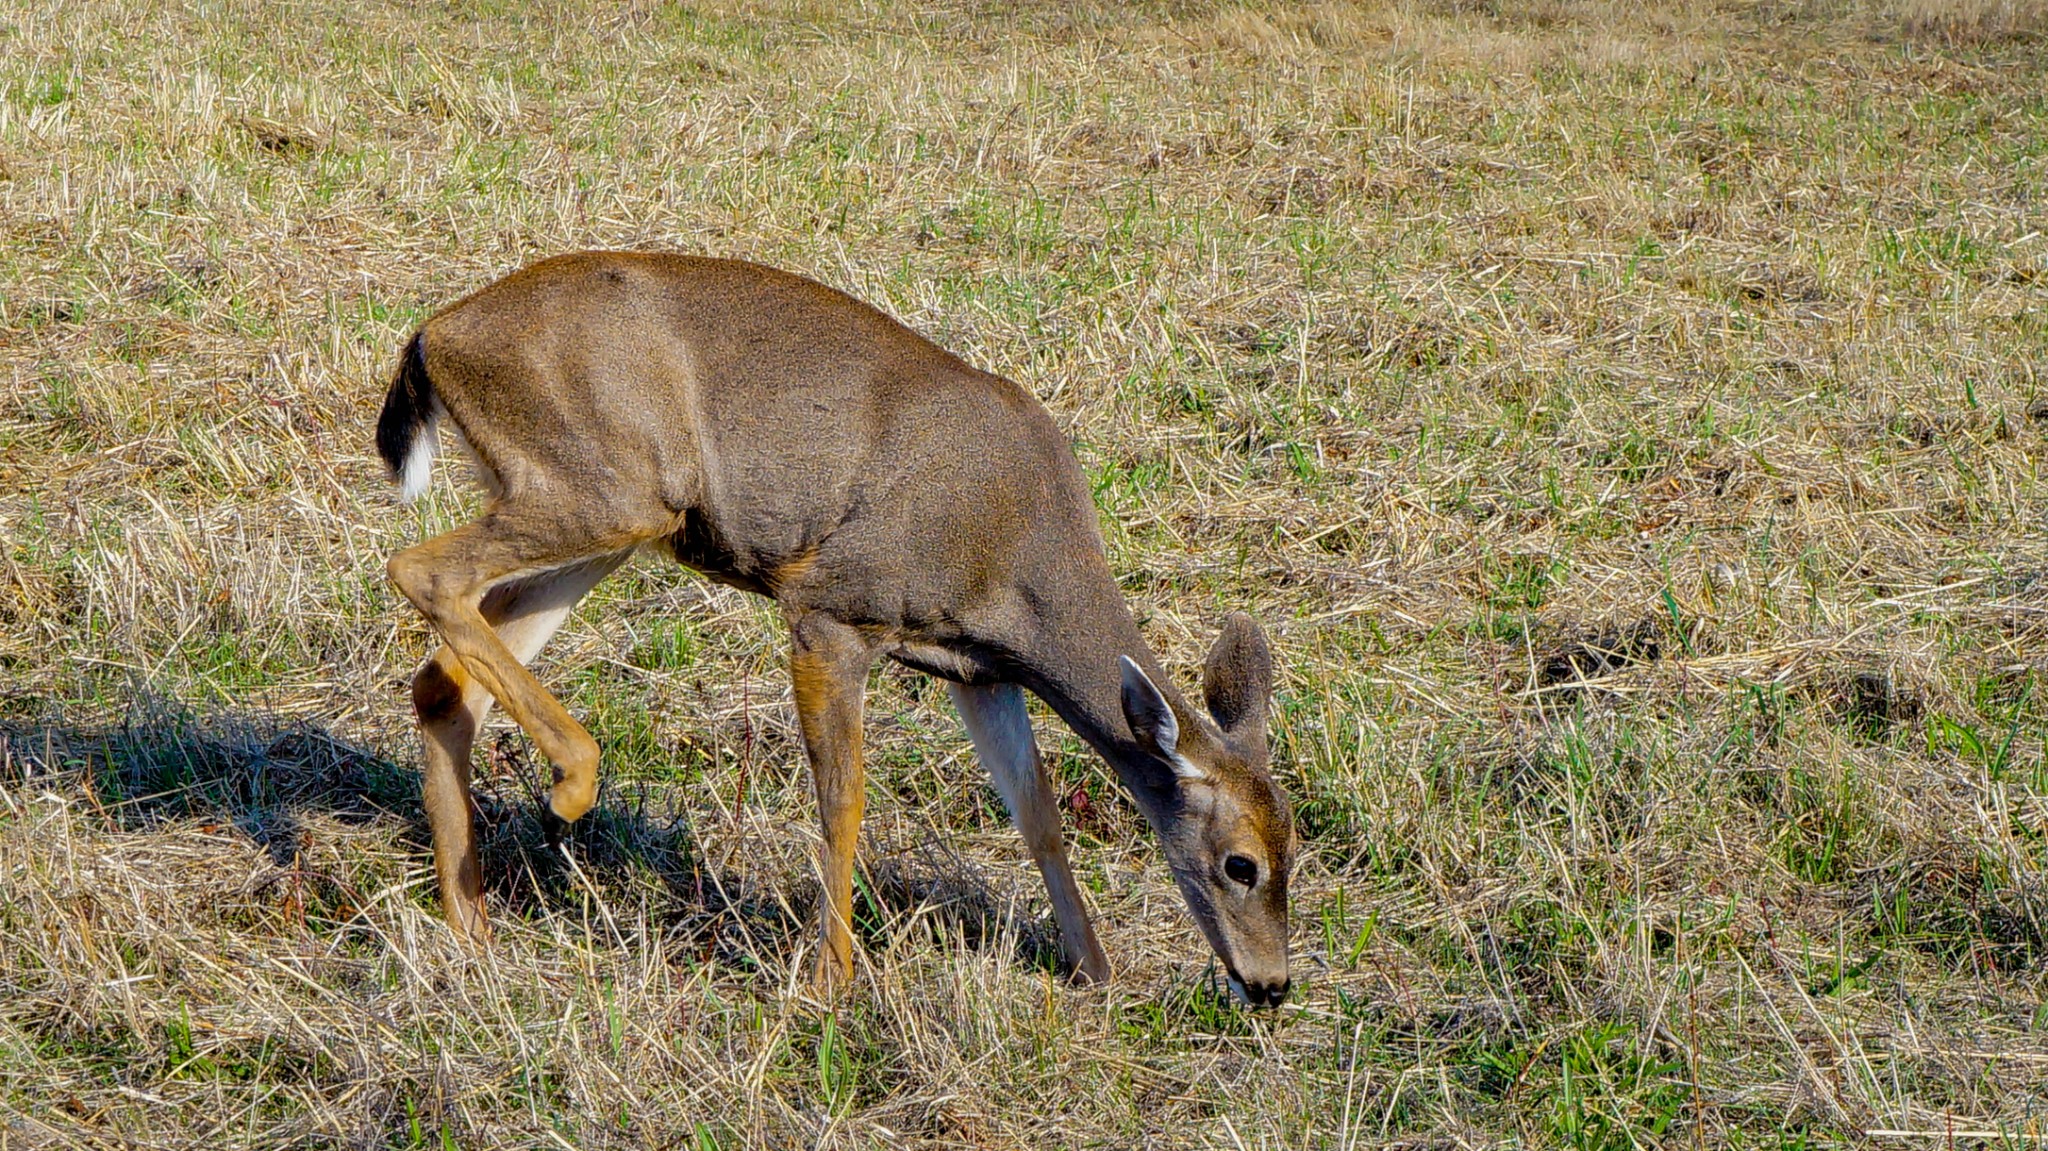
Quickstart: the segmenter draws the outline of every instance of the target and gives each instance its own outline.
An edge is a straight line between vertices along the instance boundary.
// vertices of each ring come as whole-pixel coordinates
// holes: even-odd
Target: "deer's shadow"
[[[161,696],[144,694],[115,722],[77,722],[50,710],[31,720],[0,714],[0,782],[12,784],[32,775],[89,792],[96,807],[125,829],[141,830],[188,818],[232,826],[261,848],[279,868],[297,869],[314,813],[349,824],[395,823],[399,840],[424,856],[432,851],[417,771],[337,735],[318,723],[255,712],[202,713]],[[546,844],[536,814],[541,791],[518,741],[498,741],[485,754],[513,760],[474,788],[485,891],[494,916],[536,916],[576,907],[594,890],[605,896],[650,891],[651,928],[699,961],[750,971],[771,955],[784,960],[809,942],[817,894],[815,881],[748,873],[708,861],[687,812],[670,792],[641,783],[605,784],[596,807],[569,829],[566,852]],[[857,897],[855,925],[869,947],[887,947],[904,927],[936,925],[973,951],[1010,947],[1014,962],[1057,971],[1060,964],[1057,929],[1007,910],[976,870],[930,835],[924,849],[869,864]]]

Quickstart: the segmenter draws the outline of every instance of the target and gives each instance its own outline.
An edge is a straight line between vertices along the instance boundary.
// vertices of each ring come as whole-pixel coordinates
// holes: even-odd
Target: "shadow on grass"
[[[144,694],[119,722],[79,723],[49,709],[24,719],[18,702],[0,717],[0,784],[46,775],[74,781],[117,826],[138,831],[189,818],[231,825],[249,837],[281,868],[295,868],[312,834],[305,817],[316,814],[355,825],[395,824],[400,840],[423,856],[431,853],[431,835],[421,803],[419,774],[310,722],[257,713],[203,713],[160,695]],[[770,954],[785,960],[808,942],[816,895],[814,883],[789,892],[705,862],[685,812],[662,790],[640,783],[603,786],[598,806],[568,830],[576,865],[545,843],[536,817],[540,775],[517,736],[509,733],[479,749],[494,774],[474,787],[486,894],[494,917],[528,917],[581,907],[585,880],[616,907],[650,894],[651,921],[664,944],[703,962],[751,972]],[[869,948],[885,947],[901,924],[938,925],[976,951],[1011,945],[1018,963],[1057,970],[1060,962],[1056,929],[1006,913],[970,864],[943,848],[935,835],[913,858],[883,860],[866,870],[857,898],[856,925]]]

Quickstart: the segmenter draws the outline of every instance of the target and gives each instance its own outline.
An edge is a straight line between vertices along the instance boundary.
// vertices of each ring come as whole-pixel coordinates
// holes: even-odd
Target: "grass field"
[[[1565,0],[1282,6],[745,4],[13,1],[0,6],[0,1147],[1739,1147],[2048,1146],[2048,9],[2035,0],[1780,0],[1657,7]],[[853,292],[1045,399],[1093,480],[1116,572],[1167,663],[1189,677],[1226,610],[1260,615],[1281,663],[1273,753],[1305,837],[1295,889],[1295,998],[1271,1015],[1233,1006],[1136,812],[1070,733],[1040,716],[1082,878],[1118,975],[1098,990],[1059,981],[1045,896],[937,685],[896,669],[874,676],[858,986],[835,1005],[808,996],[813,819],[771,608],[644,559],[591,597],[537,666],[606,748],[606,791],[565,857],[542,847],[531,799],[545,765],[501,719],[480,744],[495,945],[465,954],[437,917],[405,684],[430,636],[383,580],[384,556],[471,513],[464,469],[444,464],[428,499],[400,509],[370,449],[371,425],[402,339],[433,309],[534,257],[594,245],[659,248],[777,263]]]

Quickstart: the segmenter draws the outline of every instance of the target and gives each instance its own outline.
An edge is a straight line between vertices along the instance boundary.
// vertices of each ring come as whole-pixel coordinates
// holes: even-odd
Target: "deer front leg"
[[[873,657],[873,648],[854,628],[813,614],[792,619],[791,671],[793,692],[813,778],[822,832],[820,855],[820,945],[813,980],[824,991],[843,986],[852,975],[852,881],[859,830],[865,808],[862,733],[865,676]]]
[[[1059,815],[1034,739],[1022,691],[1014,683],[974,687],[948,683],[948,688],[983,764],[1009,808],[1014,822],[1044,879],[1060,930],[1064,957],[1077,980],[1103,982],[1110,974],[1108,960],[1094,931],[1073,876],[1065,848]]]

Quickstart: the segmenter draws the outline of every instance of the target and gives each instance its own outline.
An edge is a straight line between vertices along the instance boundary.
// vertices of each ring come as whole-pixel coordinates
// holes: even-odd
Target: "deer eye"
[[[1241,855],[1230,855],[1224,862],[1224,872],[1227,878],[1248,888],[1256,883],[1258,872],[1256,864],[1248,858]]]

